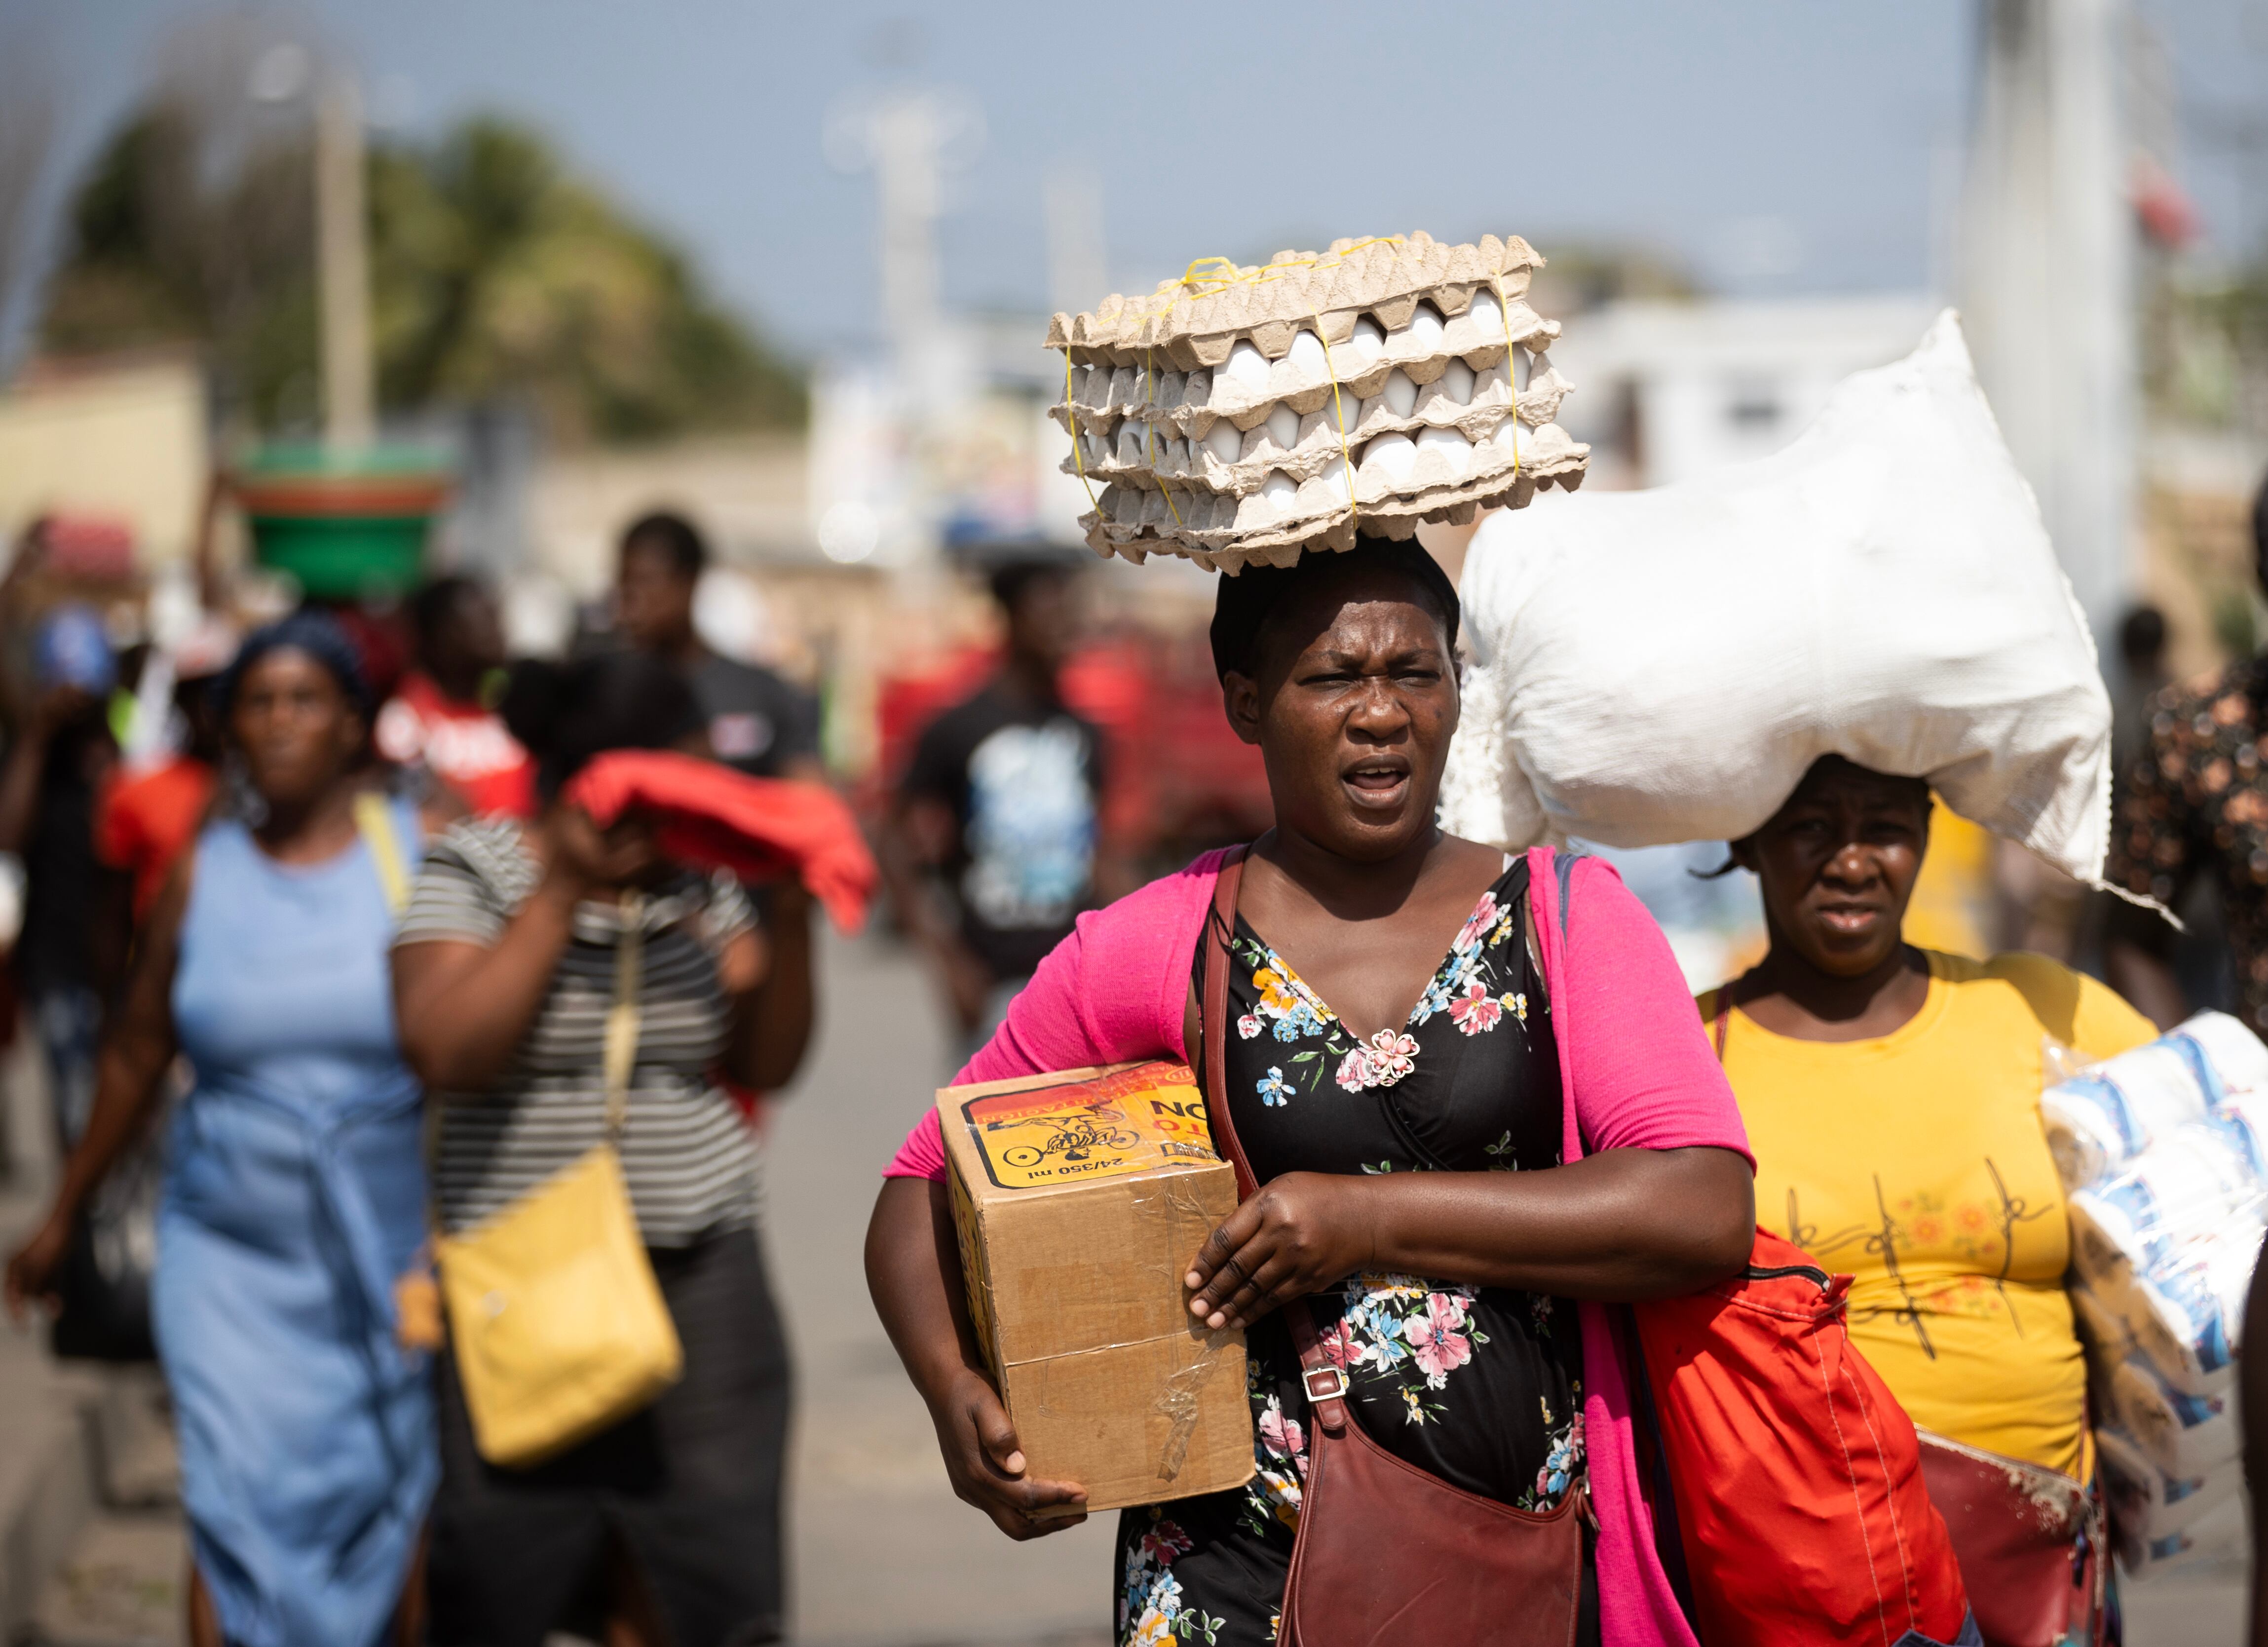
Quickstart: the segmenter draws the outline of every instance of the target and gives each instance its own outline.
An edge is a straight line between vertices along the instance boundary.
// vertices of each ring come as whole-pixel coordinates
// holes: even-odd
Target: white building
[[[1616,489],[1657,486],[1770,454],[1793,439],[1821,410],[1837,383],[1854,371],[1889,363],[1911,352],[1941,305],[1918,293],[1759,300],[1633,300],[1613,303],[1571,320],[1552,361],[1575,388],[1559,419],[1573,436],[1594,446],[1588,484]]]

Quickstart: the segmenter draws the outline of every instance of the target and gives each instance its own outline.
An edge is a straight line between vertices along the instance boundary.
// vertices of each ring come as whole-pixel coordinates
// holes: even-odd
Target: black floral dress
[[[1555,1042],[1526,938],[1528,870],[1523,858],[1483,895],[1403,1028],[1361,1041],[1241,917],[1233,934],[1226,1075],[1233,1126],[1261,1182],[1286,1172],[1512,1171],[1557,1164],[1562,1147],[1562,1099]],[[1572,1304],[1550,1296],[1403,1274],[1362,1273],[1310,1301],[1329,1352],[1348,1374],[1350,1408],[1366,1433],[1391,1452],[1462,1488],[1528,1510],[1554,1507],[1584,1474],[1580,1348]],[[1279,1315],[1248,1333],[1257,1473],[1245,1488],[1123,1512],[1118,1543],[1117,1641],[1124,1647],[1202,1642],[1208,1647],[1265,1647],[1275,1641],[1305,1480],[1309,1417],[1297,1355]],[[1587,1573],[1581,1640],[1598,1639],[1594,1587]]]

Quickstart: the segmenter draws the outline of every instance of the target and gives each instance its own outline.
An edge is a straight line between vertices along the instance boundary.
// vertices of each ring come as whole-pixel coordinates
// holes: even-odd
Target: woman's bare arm
[[[1702,1147],[1666,1150],[1609,1148],[1565,1166],[1518,1172],[1410,1172],[1367,1177],[1292,1172],[1271,1180],[1223,1222],[1197,1255],[1185,1282],[1196,1292],[1189,1307],[1212,1327],[1248,1326],[1289,1299],[1323,1290],[1358,1270],[1401,1272],[1565,1296],[1630,1301],[1689,1292],[1740,1270],[1752,1248],[1753,1183],[1747,1162],[1728,1149]]]
[[[513,915],[493,947],[446,939],[407,943],[394,949],[392,959],[395,1007],[403,1059],[431,1092],[483,1090],[501,1074],[538,1012],[571,934],[577,889],[548,874],[544,881]]]
[[[131,966],[125,994],[104,1034],[97,1060],[95,1096],[88,1125],[66,1163],[47,1220],[7,1266],[4,1296],[10,1314],[20,1320],[30,1301],[47,1297],[51,1276],[68,1247],[73,1226],[85,1202],[145,1125],[178,1046],[170,1005],[181,927],[193,869],[192,853],[179,862],[153,907]]]
[[[815,1010],[813,970],[812,898],[799,882],[788,881],[776,886],[771,902],[771,920],[763,937],[763,960],[751,986],[735,993],[725,1068],[735,1082],[758,1091],[774,1092],[792,1081],[809,1046]]]
[[[392,952],[394,1001],[403,1059],[431,1091],[485,1090],[497,1079],[524,1038],[548,992],[558,961],[571,937],[574,906],[598,887],[627,882],[653,861],[650,837],[640,835],[617,840],[601,836],[578,809],[566,809],[547,818],[538,844],[544,868],[537,888],[513,914],[493,946],[441,939],[402,944]]]
[[[1073,1483],[1031,1479],[1004,1405],[986,1372],[967,1313],[956,1236],[945,1185],[922,1178],[887,1178],[872,1217],[865,1251],[869,1288],[879,1314],[910,1377],[928,1405],[949,1477],[958,1496],[983,1511],[1011,1538],[1028,1540],[1083,1520],[1086,1489]]]

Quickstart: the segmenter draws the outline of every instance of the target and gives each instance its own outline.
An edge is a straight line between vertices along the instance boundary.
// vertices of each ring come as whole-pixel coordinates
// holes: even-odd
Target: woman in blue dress
[[[146,1118],[177,1049],[192,1061],[196,1084],[174,1119],[152,1292],[158,1347],[174,1403],[194,1555],[189,1632],[197,1647],[361,1647],[422,1635],[413,1569],[438,1467],[428,1367],[397,1344],[393,1290],[423,1237],[425,1188],[420,1147],[420,1088],[398,1058],[386,959],[394,914],[424,833],[413,807],[382,798],[372,779],[366,749],[370,707],[354,649],[329,618],[303,612],[254,634],[221,686],[221,711],[249,785],[251,821],[209,823],[157,903],[101,1058],[94,1116],[66,1168],[49,1219],[7,1267],[10,1307],[45,1295],[78,1208]]]

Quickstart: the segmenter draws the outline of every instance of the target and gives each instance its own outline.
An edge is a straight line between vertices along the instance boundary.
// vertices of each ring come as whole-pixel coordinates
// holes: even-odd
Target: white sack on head
[[[2040,513],[1976,381],[1956,317],[1948,310],[1911,357],[1846,380],[1811,429],[1774,457],[1653,491],[1579,495],[1487,520],[1471,543],[1461,591],[1473,659],[1441,803],[1445,828],[1509,848],[1558,835],[1626,846],[1742,838],[1771,818],[1815,760],[1831,752],[1887,773],[1926,777],[1950,808],[2083,880],[2099,879],[2109,834],[2110,709],[2084,617],[2054,557]]]

